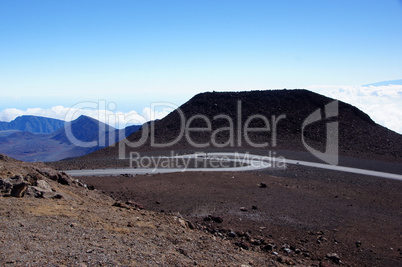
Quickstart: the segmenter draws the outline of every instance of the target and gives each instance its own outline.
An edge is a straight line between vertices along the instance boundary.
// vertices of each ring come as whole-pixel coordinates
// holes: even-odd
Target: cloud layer
[[[145,108],[139,113],[133,110],[128,112],[114,111],[114,107],[106,107],[100,101],[99,103],[93,102],[82,102],[72,107],[55,106],[49,109],[35,108],[30,108],[26,110],[22,110],[13,108],[0,111],[0,121],[4,121],[8,122],[15,119],[17,117],[24,115],[32,115],[58,119],[66,121],[71,121],[82,115],[94,118],[111,126],[119,129],[132,125],[139,125],[151,120],[160,119],[164,117],[177,107],[175,105],[168,103],[158,103]]]
[[[36,108],[32,108],[25,110],[13,109],[6,109],[0,112],[0,121],[10,121],[21,115],[34,115],[70,121],[77,118],[81,115],[89,116],[106,123],[116,128],[123,128],[129,125],[142,124],[148,121],[163,118],[171,111],[179,107],[171,103],[153,103],[148,107],[144,108],[140,113],[136,111],[125,112],[115,111],[115,106],[100,101],[98,102],[81,102],[72,107],[55,106],[49,109]],[[370,116],[375,122],[401,134],[402,134],[402,85],[376,86],[321,86],[311,86],[307,88],[318,93],[346,102],[357,107]]]
[[[402,85],[389,85],[387,86],[310,86],[308,89],[335,99],[337,99],[357,107],[367,114],[377,123],[401,134],[402,134]]]

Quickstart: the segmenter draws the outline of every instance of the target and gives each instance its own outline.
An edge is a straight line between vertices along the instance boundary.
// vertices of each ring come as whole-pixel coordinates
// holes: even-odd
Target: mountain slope
[[[115,133],[116,129],[112,127],[87,116],[81,116],[74,121],[67,123],[64,127],[60,129],[52,135],[52,139],[56,140],[62,143],[73,144],[72,140],[70,140],[72,136],[68,136],[67,129],[71,129],[71,135],[78,140],[82,142],[90,142],[95,141],[100,138],[107,136],[111,133]],[[116,138],[112,139],[116,141]],[[101,136],[98,135],[101,134]]]
[[[182,218],[174,215],[167,215],[138,209],[133,202],[123,203],[115,200],[97,190],[92,190],[80,181],[58,172],[41,163],[27,163],[18,161],[0,154],[0,228],[0,263],[20,266],[43,266],[54,265],[77,266],[97,266],[101,265],[124,266],[185,266],[196,265],[207,266],[214,262],[227,266],[234,266],[243,263],[253,262],[254,266],[275,265],[276,256],[261,252],[241,250],[230,242],[196,229]]]
[[[34,133],[41,134],[46,134],[51,133],[63,127],[65,122],[61,120],[43,117],[38,116],[24,115],[17,118],[10,122],[0,122],[0,131],[11,130],[16,130]]]
[[[322,115],[327,104],[335,100],[307,90],[268,90],[266,91],[232,92],[210,92],[197,95],[161,120],[153,123],[154,130],[144,135],[146,142],[138,147],[132,148],[126,146],[126,157],[130,151],[165,150],[186,149],[200,151],[207,149],[252,149],[256,147],[251,144],[268,144],[264,147],[258,149],[272,150],[279,149],[303,151],[307,151],[302,139],[303,136],[307,145],[317,150],[324,152],[326,143],[327,122],[339,122],[339,150],[342,155],[371,159],[377,157],[386,160],[394,161],[402,158],[402,136],[377,124],[366,114],[357,108],[346,103],[339,102],[339,115],[331,119],[318,121],[307,125],[303,130],[303,124],[310,115],[320,109]],[[268,120],[269,131],[248,132],[246,138],[244,130],[248,119],[256,115],[260,115]],[[87,159],[114,155],[118,155],[119,151],[118,145],[100,150],[86,157]],[[146,131],[142,129],[121,142],[135,144]],[[206,120],[211,122],[210,130],[196,132],[190,131],[186,132],[185,126],[204,128],[208,127]],[[248,127],[266,127],[266,123],[261,119],[256,118],[249,123]],[[235,129],[233,134],[223,128],[231,125],[228,118],[230,118]],[[157,147],[151,143],[154,137],[154,144],[166,144],[173,142],[170,146]],[[207,144],[203,147],[195,147],[191,142],[198,144]],[[211,137],[215,138],[215,142],[211,142]],[[240,127],[241,134],[237,134]],[[184,135],[179,136],[184,130]],[[247,142],[247,136],[251,142]],[[230,142],[231,138],[235,141]]]
[[[28,132],[17,132],[6,136],[0,137],[0,152],[17,159],[30,162],[37,161],[54,161],[61,160],[66,158],[82,156],[104,147],[109,146],[115,143],[138,130],[139,126],[130,126],[123,130],[119,130],[86,116],[81,116],[75,120],[66,124],[65,126],[54,132],[49,134],[36,134]]]

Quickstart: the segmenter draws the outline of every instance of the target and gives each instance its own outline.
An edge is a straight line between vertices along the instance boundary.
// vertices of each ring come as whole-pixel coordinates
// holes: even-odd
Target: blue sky
[[[80,101],[97,101],[101,99],[116,103],[117,109],[126,112],[133,110],[142,110],[153,101],[169,101],[180,105],[198,92],[279,88],[307,88],[314,85],[329,86],[353,86],[402,78],[402,0],[334,0],[228,1],[224,0],[204,1],[92,1],[88,0],[80,1],[18,1],[0,0],[0,88],[2,95],[0,105],[0,110],[15,108],[23,110],[30,108],[48,109],[60,105],[68,107]]]

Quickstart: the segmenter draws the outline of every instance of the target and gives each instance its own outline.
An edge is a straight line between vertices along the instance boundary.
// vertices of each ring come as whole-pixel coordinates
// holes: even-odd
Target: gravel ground
[[[167,174],[139,175],[132,177],[80,177],[87,183],[122,201],[131,200],[142,204],[145,208],[162,214],[178,212],[199,228],[208,231],[217,236],[223,236],[238,246],[246,245],[250,250],[265,250],[267,242],[275,246],[265,254],[270,255],[274,252],[290,252],[284,253],[300,264],[319,264],[328,260],[328,255],[335,252],[343,264],[353,266],[402,266],[401,252],[402,246],[401,235],[402,207],[400,201],[402,197],[402,185],[400,181],[305,167],[294,165],[284,169],[271,169],[255,172],[183,173]],[[220,217],[223,222],[216,222],[212,218]],[[261,183],[265,184],[266,188],[261,188]],[[287,246],[292,247],[290,251],[286,250]],[[231,232],[237,233],[235,237]]]
[[[198,230],[179,214],[162,214],[144,210],[139,204],[132,202],[119,202],[96,190],[89,190],[85,184],[72,180],[68,184],[60,184],[60,180],[54,180],[38,174],[38,170],[44,171],[45,165],[41,163],[32,164],[20,162],[1,155],[0,160],[0,228],[0,266],[7,266],[172,266],[188,266],[192,265],[209,266],[213,265],[228,266],[279,266],[278,255],[264,253],[240,248],[224,237],[217,237],[202,229]],[[54,194],[48,193],[40,196],[26,193],[19,197],[6,196],[4,184],[9,178],[20,175],[30,180],[32,184],[37,179],[49,186]],[[281,257],[281,261],[291,262],[291,258]],[[47,168],[51,176],[57,173]]]
[[[27,266],[181,266],[199,265],[204,266],[218,265],[231,266],[278,266],[282,265],[278,260],[278,255],[264,253],[260,251],[245,250],[236,246],[224,237],[215,236],[206,231],[197,229],[179,214],[162,214],[144,210],[138,204],[118,202],[102,193],[74,185],[61,185],[54,181],[47,180],[52,189],[63,196],[61,199],[48,199],[25,196],[21,198],[0,196],[0,265]],[[292,259],[282,256],[279,261],[293,263]]]
[[[113,200],[95,191],[77,192],[82,189],[57,190],[65,195],[65,199],[58,200],[27,198],[0,198],[1,203],[0,212],[0,226],[2,230],[0,234],[0,262],[4,265],[51,265],[55,266],[66,265],[73,266],[114,265],[139,266],[172,265],[179,266],[200,265],[204,266],[215,265],[223,265],[240,266],[241,264],[261,266],[268,265],[276,265],[276,261],[269,256],[261,253],[239,249],[229,242],[198,230],[191,230],[185,221],[179,217],[171,215],[156,214],[150,211],[143,211],[127,206],[115,207]]]

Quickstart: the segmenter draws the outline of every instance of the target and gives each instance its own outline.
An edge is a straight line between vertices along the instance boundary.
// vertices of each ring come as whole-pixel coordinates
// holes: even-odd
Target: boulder
[[[191,223],[193,222],[187,221],[186,220],[189,229],[193,229],[191,230],[195,229],[195,226]]]
[[[222,223],[223,222],[223,218],[219,216],[213,216],[211,217],[212,221],[213,221],[217,223]]]
[[[128,204],[123,203],[119,201],[117,201],[111,206],[127,209],[131,209],[130,205]]]
[[[235,244],[235,245],[245,250],[248,250],[249,248],[249,247],[246,243],[242,242],[237,242],[233,244]]]
[[[19,197],[20,198],[24,196],[29,184],[25,182],[21,182],[23,183],[16,184],[14,185],[12,190],[11,192],[11,196],[15,197]]]
[[[140,209],[144,209],[143,205],[139,203],[137,203],[133,201],[126,201],[126,203],[124,204],[129,205],[136,208]]]
[[[340,262],[340,257],[335,253],[329,253],[325,256],[333,262],[339,264]]]
[[[273,244],[269,243],[263,247],[262,246],[262,250],[267,251],[272,251],[276,246]]]
[[[66,185],[70,185],[73,183],[73,179],[67,174],[64,172],[60,173],[57,171],[53,169],[49,168],[41,168],[36,170],[42,175],[52,180],[56,181],[61,184]]]
[[[217,223],[221,223],[223,222],[223,218],[219,216],[217,216],[209,215],[205,217],[204,216],[203,221],[212,221]]]
[[[28,190],[29,194],[37,198],[54,199],[52,198],[59,199],[63,198],[64,197],[60,194],[51,190],[42,188],[38,186],[30,186]]]
[[[229,231],[228,235],[227,233],[228,236],[233,238],[237,237],[237,233],[235,231],[231,230],[232,231]]]
[[[57,171],[53,169],[49,168],[41,168],[36,170],[44,176],[52,180],[57,181],[61,178],[61,174]]]
[[[58,184],[59,183],[63,185],[71,185],[72,180],[67,176],[62,175],[58,180]]]
[[[30,183],[31,184],[37,184],[35,183],[39,180],[43,180],[45,177],[41,174],[36,171],[32,171],[34,172],[31,172],[24,177],[26,181]]]
[[[7,162],[11,159],[6,155],[0,154],[0,161],[4,161]]]
[[[12,185],[10,181],[9,182],[9,178],[5,178],[7,179],[0,179],[0,190],[3,195],[10,195],[12,187]]]
[[[74,183],[74,179],[71,176],[64,172],[61,172],[62,179],[61,177],[61,180],[60,178],[58,182],[62,184],[68,185],[72,185],[70,184]]]
[[[29,183],[26,181],[24,179],[21,175],[15,175],[15,176],[8,178],[4,179],[0,179],[0,190],[3,194],[4,196],[23,197],[28,187]]]
[[[39,180],[36,182],[36,186],[40,188],[51,192],[52,190],[51,186],[44,180]]]

